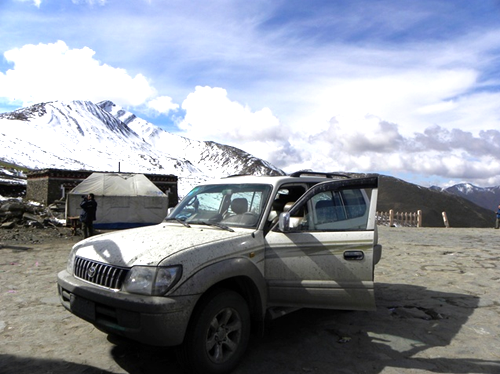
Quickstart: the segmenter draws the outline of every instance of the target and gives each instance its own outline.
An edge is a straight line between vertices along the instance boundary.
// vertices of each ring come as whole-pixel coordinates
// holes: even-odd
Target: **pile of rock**
[[[0,202],[0,227],[3,229],[12,229],[19,226],[41,228],[61,226],[65,224],[65,220],[64,216],[65,212],[65,201],[57,201],[47,207],[37,203],[27,202],[17,199],[9,199]]]

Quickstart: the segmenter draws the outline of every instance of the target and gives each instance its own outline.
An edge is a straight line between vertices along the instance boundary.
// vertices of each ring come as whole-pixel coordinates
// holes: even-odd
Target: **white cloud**
[[[172,98],[167,96],[160,96],[155,98],[147,103],[147,107],[154,110],[156,112],[160,114],[167,114],[171,111],[176,111],[179,107],[179,105],[172,102]]]
[[[186,136],[233,145],[272,162],[289,171],[301,168],[336,170],[403,172],[447,178],[467,175],[484,182],[498,179],[500,104],[498,77],[498,57],[500,34],[497,21],[486,23],[483,17],[466,25],[477,15],[478,7],[452,6],[444,2],[400,7],[394,3],[374,4],[366,2],[345,8],[333,2],[319,2],[315,10],[299,2],[291,9],[287,2],[197,2],[195,6],[178,2],[108,2],[96,0],[73,0],[77,4],[107,5],[97,12],[88,6],[72,7],[66,18],[51,13],[50,27],[41,27],[46,16],[31,6],[43,2],[30,0],[30,16],[19,19],[25,34],[41,33],[41,40],[57,40],[58,35],[75,35],[75,45],[86,45],[92,48],[70,49],[62,42],[9,51],[14,68],[0,75],[0,95],[23,104],[58,99],[112,100],[123,106],[149,107],[148,114],[172,114],[181,102],[185,116],[178,125]],[[97,60],[95,51],[105,61],[119,61],[128,71],[106,65]],[[155,85],[169,88],[160,97],[145,76],[154,78]],[[330,17],[327,9],[345,9],[342,18]],[[443,8],[458,13],[442,18]],[[144,71],[144,75],[130,75],[130,71]],[[375,11],[388,5],[392,11]]]
[[[421,130],[416,126],[404,132],[399,124],[389,122],[373,115],[367,115],[348,110],[326,122],[316,121],[314,125],[293,127],[282,124],[268,107],[257,111],[229,98],[227,91],[221,88],[196,87],[196,91],[188,95],[182,106],[186,114],[179,126],[185,136],[205,140],[213,140],[236,146],[273,163],[289,172],[304,169],[332,171],[384,172],[391,174],[411,173],[442,178],[467,178],[471,181],[483,182],[497,180],[500,173],[500,130],[488,130],[477,133],[433,125]],[[431,113],[442,113],[446,108],[440,110],[436,107]]]
[[[194,92],[189,94],[182,104],[182,108],[186,111],[185,119],[179,124],[179,128],[185,131],[191,136],[202,139],[207,138],[214,140],[218,140],[225,139],[231,141],[246,142],[261,139],[275,138],[279,129],[279,121],[273,114],[269,108],[264,108],[254,112],[250,108],[228,98],[226,89],[221,88],[203,87],[197,86]]]
[[[456,108],[457,106],[456,102],[452,100],[449,100],[445,101],[432,104],[426,105],[417,109],[416,112],[418,114],[433,114],[438,113],[449,112]]]
[[[450,112],[452,108],[443,106],[450,98],[464,93],[473,87],[477,75],[474,71],[466,70],[421,70],[410,67],[393,71],[369,72],[371,66],[367,65],[349,73],[350,78],[338,78],[323,79],[323,82],[301,92],[309,102],[310,113],[305,116],[305,121],[327,121],[330,117],[347,116],[358,116],[373,115],[390,122],[399,124],[401,132],[409,136],[417,128],[421,128],[433,123],[433,119]],[[364,131],[358,127],[365,122],[359,122],[354,128]],[[368,76],[361,77],[363,69]]]
[[[77,4],[86,3],[92,6],[96,4],[101,6],[106,4],[107,0],[70,0],[73,2],[71,3]]]
[[[42,0],[17,0],[15,1],[24,2],[33,2],[34,5],[38,8],[40,8],[40,6],[42,2]]]
[[[138,74],[133,77],[128,74],[126,70],[103,64],[94,58],[95,52],[86,46],[80,49],[71,49],[62,41],[48,44],[27,45],[4,52],[5,59],[14,65],[13,69],[8,70],[5,74],[0,72],[0,97],[6,98],[12,102],[21,102],[23,106],[34,103],[57,100],[88,100],[96,102],[102,100],[112,100],[123,106],[137,106],[156,96],[156,91],[142,74]]]
[[[193,93],[189,94],[182,104],[182,108],[186,113],[184,118],[177,126],[184,131],[183,135],[196,139],[217,141],[225,144],[234,145],[252,154],[271,162],[283,157],[284,150],[289,147],[288,135],[270,109],[266,108],[254,111],[249,107],[238,102],[229,100],[226,89],[198,86]]]

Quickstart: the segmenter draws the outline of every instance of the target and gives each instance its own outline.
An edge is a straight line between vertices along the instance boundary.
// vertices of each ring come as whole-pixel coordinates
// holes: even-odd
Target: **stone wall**
[[[72,189],[91,174],[91,171],[76,171],[53,169],[45,169],[31,172],[27,175],[27,182],[26,199],[39,202],[47,205],[52,203],[57,200],[65,198],[67,192]]]
[[[148,174],[144,174],[153,184],[163,192],[168,195],[169,199],[169,207],[172,207],[178,204],[178,177],[173,175]]]

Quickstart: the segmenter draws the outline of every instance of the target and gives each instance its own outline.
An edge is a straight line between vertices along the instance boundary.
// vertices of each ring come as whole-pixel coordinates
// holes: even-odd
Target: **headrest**
[[[242,214],[248,211],[248,204],[247,199],[243,198],[235,198],[231,203],[231,209],[234,213],[238,214]]]

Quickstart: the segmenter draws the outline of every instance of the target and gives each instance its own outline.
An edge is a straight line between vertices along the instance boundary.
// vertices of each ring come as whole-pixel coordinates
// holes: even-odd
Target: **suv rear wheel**
[[[192,373],[207,374],[221,374],[228,373],[236,367],[247,347],[250,334],[250,316],[248,306],[242,296],[233,291],[221,289],[204,296],[194,313],[186,334],[184,342],[179,351],[179,357],[183,366]]]

